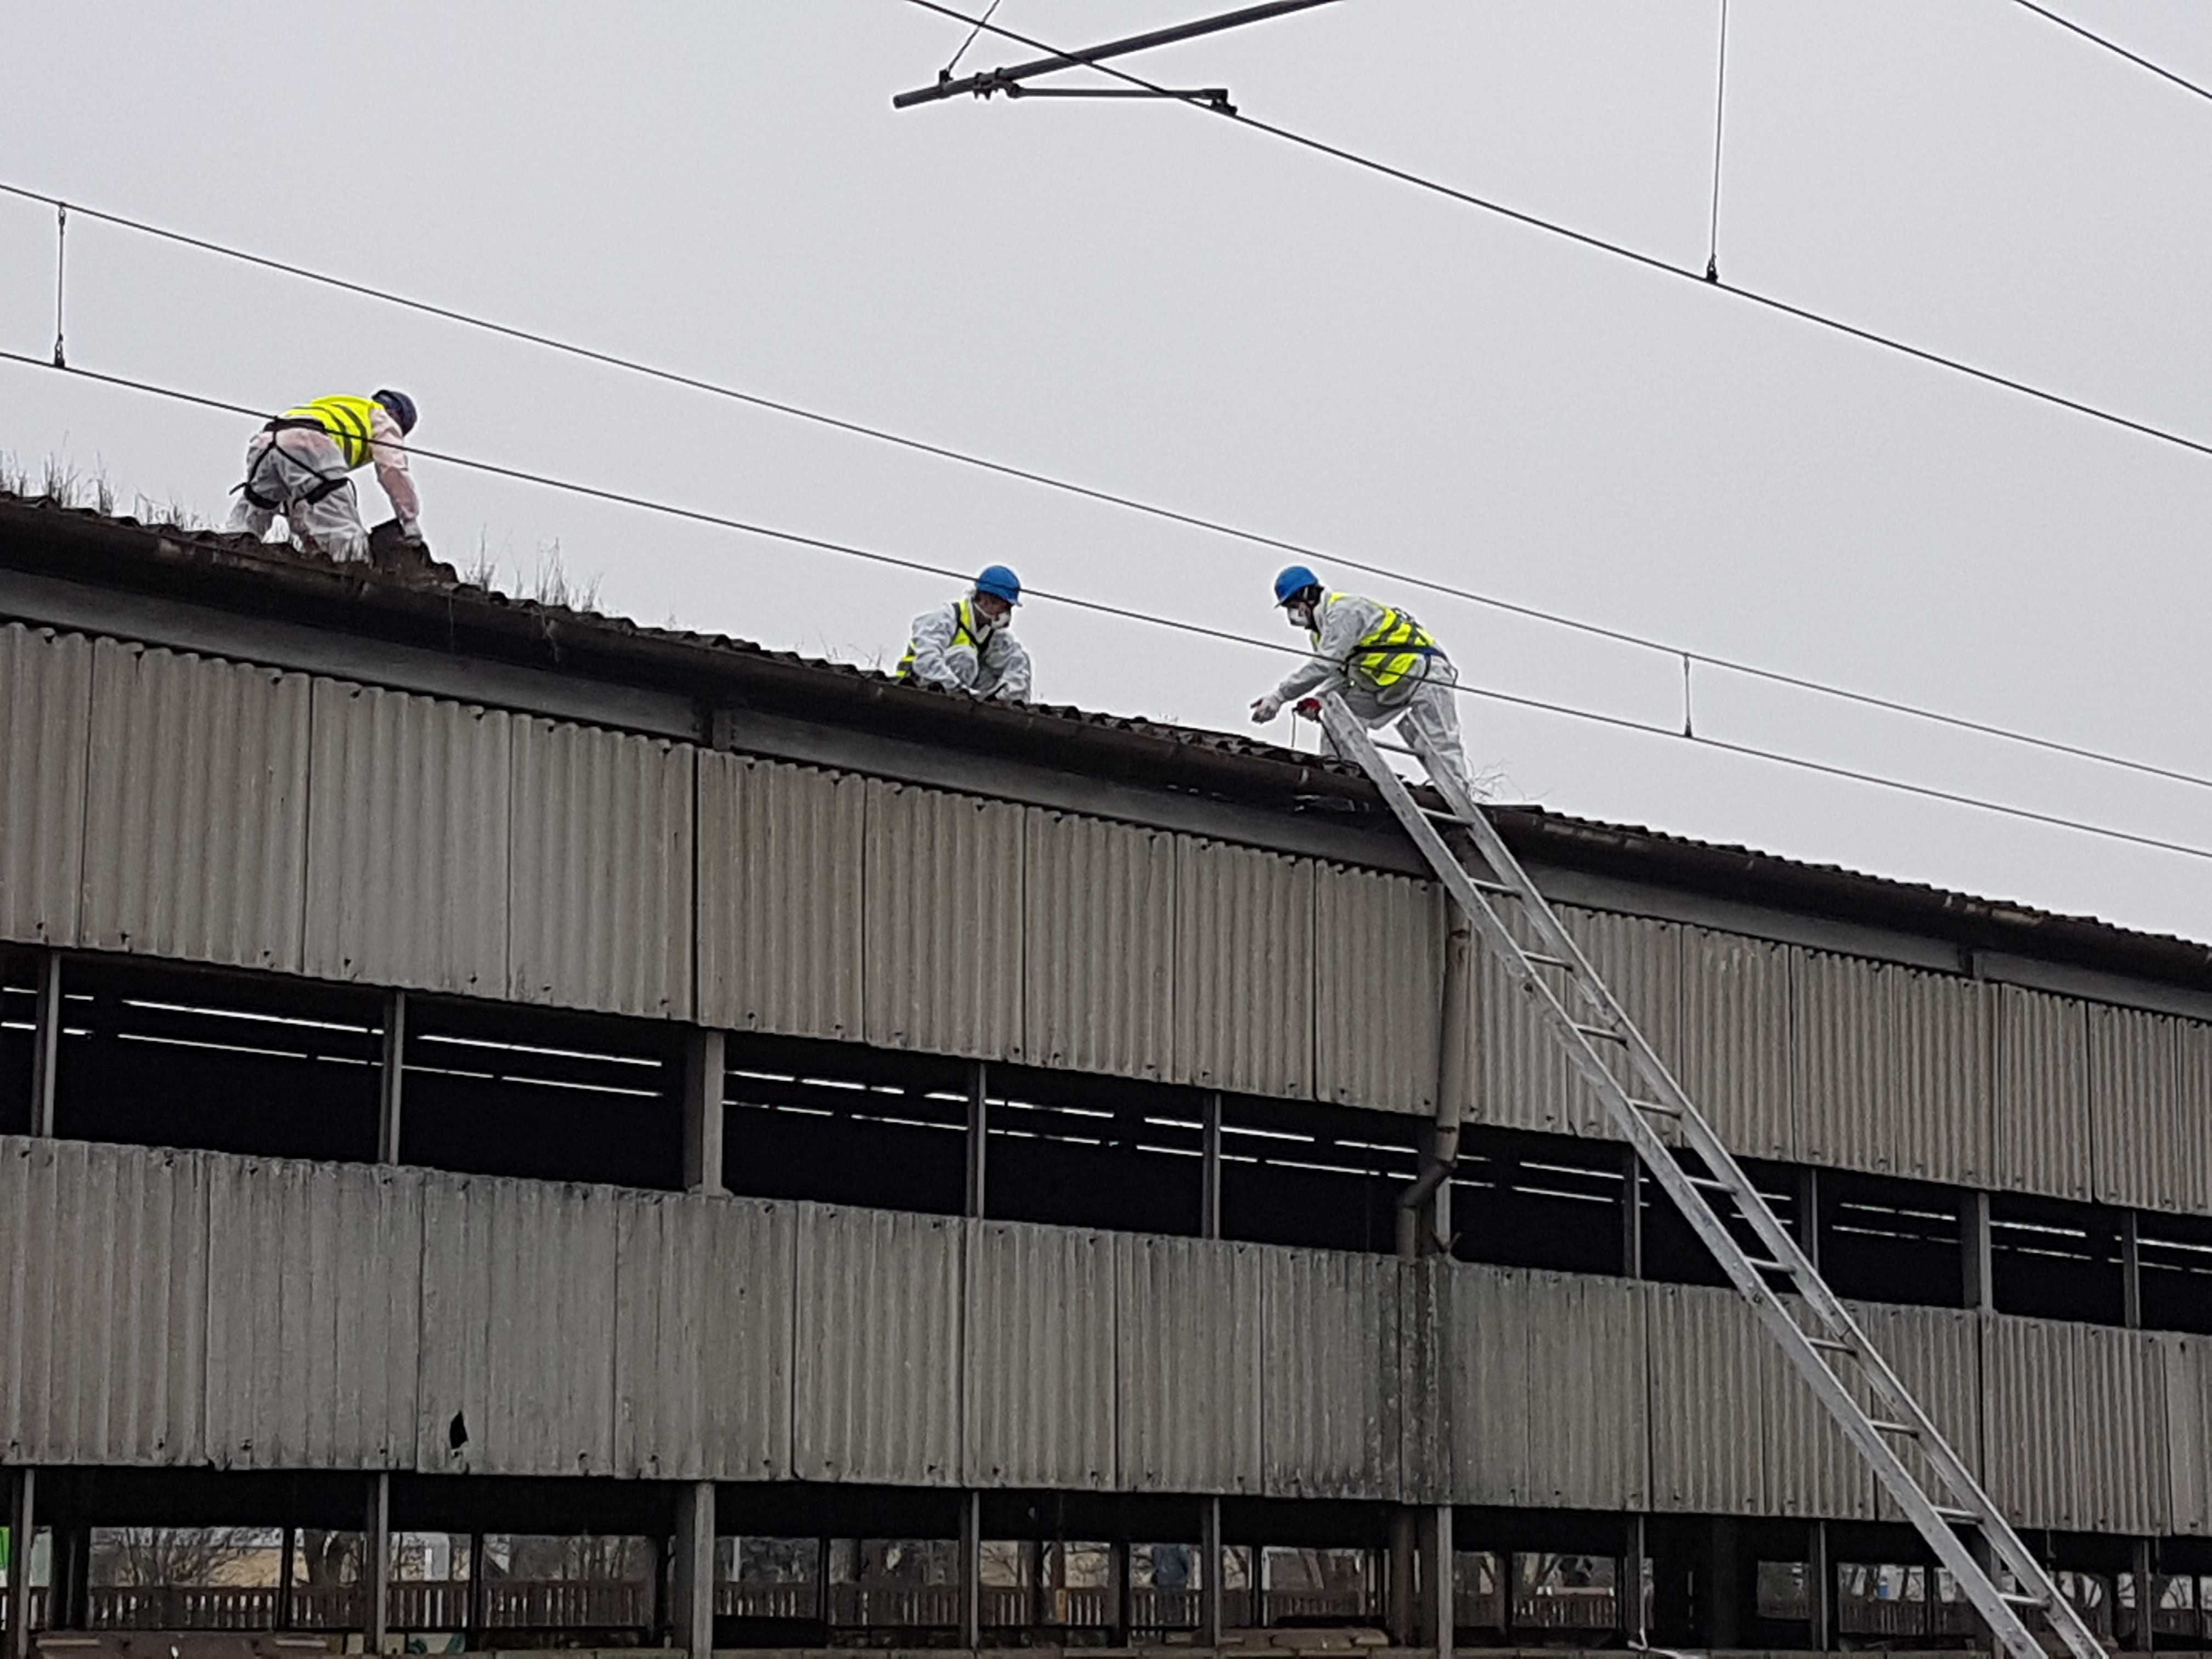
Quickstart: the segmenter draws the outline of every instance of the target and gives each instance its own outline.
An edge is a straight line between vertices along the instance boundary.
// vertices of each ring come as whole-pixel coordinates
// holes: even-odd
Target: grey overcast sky
[[[2212,460],[1857,344],[1176,106],[971,100],[893,113],[890,94],[931,80],[964,32],[898,0],[291,6],[77,0],[10,12],[0,173],[12,181],[663,365],[1530,605],[2194,772],[2212,773],[2204,690]],[[1731,12],[1720,264],[1726,278],[2211,441],[2212,107],[2004,0],[1736,0]],[[70,360],[260,408],[394,384],[419,399],[423,445],[963,568],[1003,559],[1032,585],[1287,641],[1267,592],[1280,556],[559,356],[78,219],[68,239]],[[1718,0],[1352,0],[1149,57],[1147,73],[1231,88],[1246,110],[1699,270],[1705,262]],[[1481,701],[1465,702],[1469,751],[1510,798],[2212,940],[2212,866]],[[531,570],[550,542],[611,611],[862,662],[894,662],[911,616],[948,584],[422,462],[426,528],[442,555]],[[2212,795],[1712,675],[1697,686],[1699,732],[2212,848]],[[102,467],[119,490],[220,514],[252,422],[0,363],[0,450]],[[1237,730],[1280,659],[1037,603],[1021,613],[1044,699]],[[1344,585],[1408,600],[1477,684],[1666,724],[1680,718],[1680,664],[1359,576]],[[52,215],[0,200],[0,346],[43,355],[52,347]],[[2199,0],[2053,0],[2177,72],[2212,82],[2212,9]],[[1206,13],[1215,0],[1003,0],[1006,25],[1073,45]],[[968,68],[1029,55],[986,36]]]

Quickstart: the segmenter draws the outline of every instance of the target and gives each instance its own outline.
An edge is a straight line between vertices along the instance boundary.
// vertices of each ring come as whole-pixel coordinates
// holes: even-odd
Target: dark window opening
[[[1200,1231],[1203,1180],[1203,1096],[1165,1086],[994,1066],[988,1071],[985,1214],[994,1218],[1164,1234],[1196,1235]]]
[[[1823,1170],[1820,1174],[1820,1263],[1823,1277],[1839,1296],[1873,1302],[1957,1307],[1964,1301],[1966,1279],[1960,1194],[1954,1188],[1887,1177]]]
[[[2118,1213],[2082,1204],[2015,1194],[1999,1194],[1990,1198],[1993,1300],[1996,1310],[2006,1314],[2119,1325],[2125,1317],[2124,1272]]]
[[[771,1039],[732,1034],[726,1040],[723,1181],[732,1193],[750,1196],[957,1215],[965,1212],[969,1072],[966,1063],[839,1043]]]
[[[1223,1097],[1220,1170],[1224,1237],[1259,1243],[1353,1251],[1395,1251],[1397,1199],[1416,1176],[1418,1136],[1426,1133],[1425,1120],[1332,1105],[1233,1096]]]
[[[2146,1328],[2212,1334],[2212,1218],[2148,1214],[2139,1218],[2138,1254],[2142,1321]]]
[[[410,998],[407,1011],[401,1126],[401,1161],[460,1173],[653,1188],[680,1188],[682,1173],[681,1123],[677,1095],[683,1073],[676,1032],[648,1023],[489,1004],[443,1003]]]
[[[0,948],[0,1134],[23,1134],[30,1130],[36,1006],[37,958],[32,953]]]
[[[1613,1144],[1505,1129],[1463,1129],[1458,1163],[1451,1184],[1450,1230],[1456,1237],[1454,1256],[1466,1261],[1556,1271],[1620,1274],[1625,1270],[1625,1150]]]
[[[287,978],[177,969],[121,959],[71,957],[63,966],[63,1025],[56,1083],[56,1133],[64,1138],[264,1156],[346,1161],[374,1160],[381,1048],[381,999],[375,994]]]
[[[1731,1283],[1714,1255],[1673,1199],[1648,1170],[1640,1173],[1643,1277],[1654,1281],[1718,1287]],[[1802,1240],[1797,1170],[1744,1159],[1740,1166],[1778,1219],[1795,1237]],[[1700,1187],[1711,1208],[1718,1214],[1738,1248],[1754,1257],[1766,1259],[1770,1254],[1732,1200],[1711,1188]],[[1695,1152],[1677,1151],[1677,1162],[1695,1182],[1705,1182],[1716,1178]]]

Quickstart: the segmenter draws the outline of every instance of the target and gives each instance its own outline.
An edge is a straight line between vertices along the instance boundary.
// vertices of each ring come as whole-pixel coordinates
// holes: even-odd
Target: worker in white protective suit
[[[1013,609],[1019,604],[1020,585],[1015,572],[994,564],[981,571],[969,597],[926,611],[913,620],[910,646],[898,668],[898,678],[944,690],[964,692],[981,699],[1027,702],[1031,688],[1031,661],[1025,649],[1011,634]]]
[[[1276,600],[1294,626],[1306,630],[1313,642],[1313,656],[1291,672],[1276,690],[1251,705],[1255,722],[1271,722],[1286,704],[1297,703],[1317,716],[1319,697],[1330,692],[1340,694],[1351,713],[1372,729],[1396,723],[1398,731],[1437,781],[1449,780],[1471,804],[1477,797],[1464,757],[1456,707],[1456,670],[1442,650],[1410,613],[1352,595],[1327,592],[1314,571],[1296,565],[1281,571],[1275,581]]]
[[[368,398],[337,395],[319,398],[274,418],[248,443],[245,476],[228,528],[264,538],[279,515],[306,545],[338,561],[368,560],[369,542],[350,472],[373,464],[379,483],[391,503],[404,541],[420,545],[419,499],[409,473],[403,441],[416,422],[415,403],[404,393],[384,389]]]

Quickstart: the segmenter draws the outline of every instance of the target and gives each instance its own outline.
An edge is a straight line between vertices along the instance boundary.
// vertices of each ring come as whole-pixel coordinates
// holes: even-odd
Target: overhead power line
[[[2015,0],[2018,4],[2098,46],[2121,58],[2208,101],[2212,101],[2212,91],[2130,50],[2033,0]]]
[[[2211,778],[1697,650],[1271,535],[657,366],[108,211],[74,204],[80,216],[624,372],[1166,522],[1398,582],[1498,612],[1655,653],[1683,661],[2047,752],[2210,790]],[[60,198],[0,180],[0,193],[61,208]]]
[[[2212,861],[2211,849],[1773,750],[1462,682],[1453,688],[1457,694],[1625,731],[1674,740],[1822,775],[2159,851]],[[969,575],[953,568],[482,459],[398,442],[392,446],[413,455],[514,481],[875,564],[965,582]],[[1071,594],[1031,588],[1024,597],[1135,623],[1310,660],[1310,652],[1291,645]],[[258,419],[272,419],[272,410],[116,374],[55,364],[27,354],[0,349],[1,360],[206,409]]]

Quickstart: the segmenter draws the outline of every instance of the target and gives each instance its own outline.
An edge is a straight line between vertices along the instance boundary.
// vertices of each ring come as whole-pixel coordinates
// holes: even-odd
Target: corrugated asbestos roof
[[[1374,789],[1352,766],[1242,737],[1059,705],[1007,708],[908,686],[879,672],[775,650],[729,635],[644,627],[629,619],[511,597],[463,582],[450,565],[380,571],[239,535],[160,526],[40,498],[0,493],[0,564],[380,636],[412,640],[621,683],[684,686],[704,697],[869,729],[1164,787],[1270,803],[1287,811],[1379,811]],[[1501,809],[1500,827],[1525,857],[1759,903],[1930,934],[1968,947],[2039,956],[2212,990],[2212,945],[1996,900],[1629,825],[1573,817],[1528,805]]]

